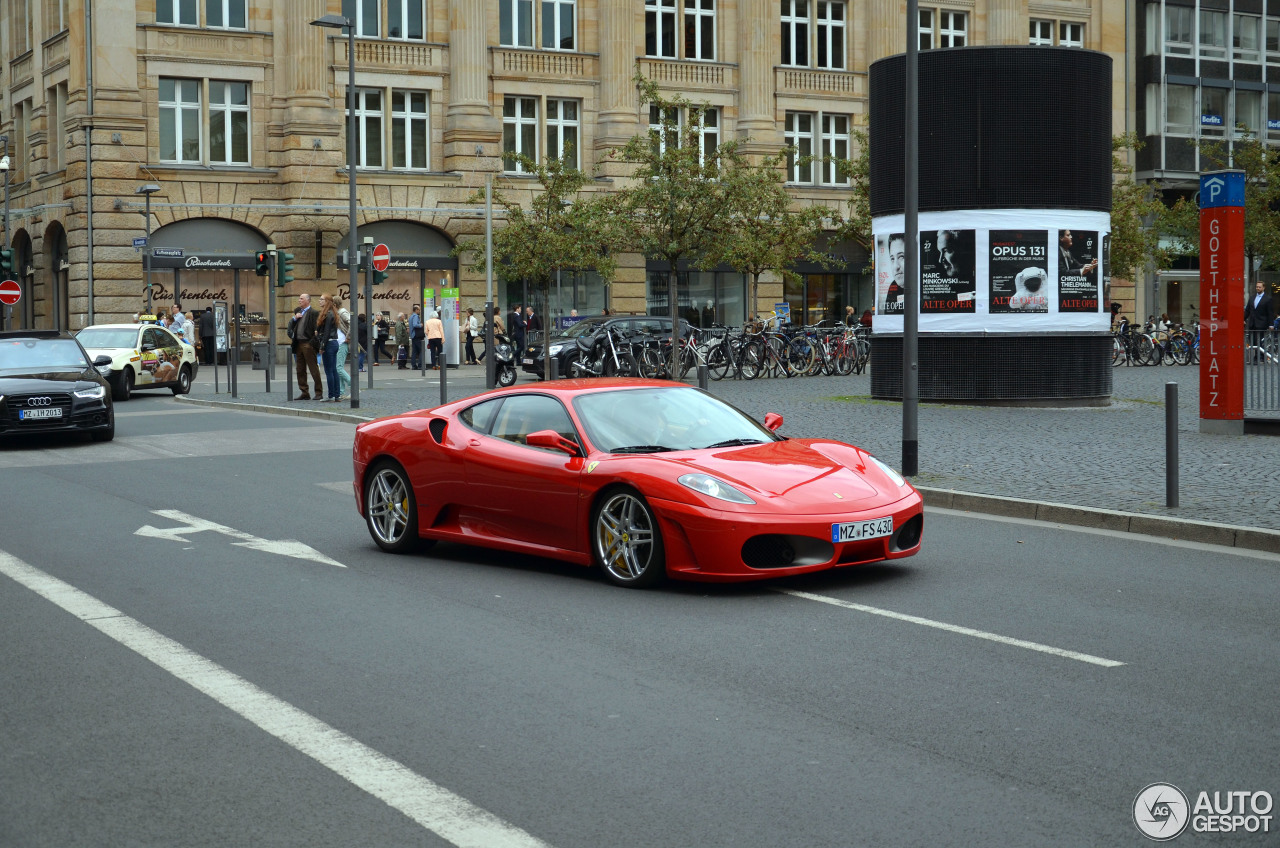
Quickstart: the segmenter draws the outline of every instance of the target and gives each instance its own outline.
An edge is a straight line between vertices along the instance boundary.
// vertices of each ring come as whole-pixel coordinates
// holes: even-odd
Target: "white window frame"
[[[503,165],[505,173],[526,173],[523,164],[511,155],[523,155],[534,161],[538,161],[538,144],[540,108],[539,97],[523,95],[506,95],[504,99],[503,120],[504,133],[503,148]],[[534,150],[530,151],[523,149],[524,127],[533,127],[532,137]],[[534,114],[531,118],[521,115],[521,106],[526,102],[532,102]],[[513,128],[512,136],[515,148],[509,150],[506,145],[506,129],[509,126]],[[509,101],[513,104],[512,115],[506,115],[506,106]]]
[[[500,46],[524,49],[533,49],[536,39],[536,21],[533,11],[533,0],[499,0],[500,37]],[[528,23],[527,34],[527,40],[522,40],[521,21],[522,12],[527,18]],[[510,34],[506,35],[502,30],[501,23],[505,14],[510,22]]]
[[[669,107],[668,112],[674,118],[673,137],[665,135],[660,132],[662,121],[658,106],[650,103],[649,124],[649,131],[653,143],[656,147],[659,155],[665,154],[668,144],[672,143],[679,144],[682,134],[682,129],[684,125],[685,115],[678,107]]]
[[[1059,46],[1073,48],[1085,48],[1085,24],[1081,22],[1067,21],[1060,21],[1058,26],[1059,40]]]
[[[198,27],[200,23],[200,2],[196,0],[194,4],[194,21],[182,21],[181,17],[183,0],[157,0],[156,9],[156,20],[158,24],[173,26]],[[166,20],[161,18],[161,10],[166,10],[170,19]],[[27,0],[19,0],[19,2],[27,3]]]
[[[848,4],[841,0],[813,0],[815,27],[816,50],[812,53],[815,67],[828,70],[846,70]],[[839,50],[833,49],[833,43],[838,35]],[[825,65],[819,58],[825,51],[827,57]],[[839,8],[839,18],[832,14]]]
[[[1227,55],[1227,32],[1230,22],[1227,11],[1200,8],[1198,16],[1197,44],[1199,55],[1212,59],[1225,59]],[[1217,27],[1211,24],[1217,22]]]
[[[1042,19],[1031,19],[1029,31],[1029,46],[1052,46],[1054,42],[1055,21]]]
[[[838,164],[834,159],[850,159],[851,117],[846,114],[819,113],[818,119],[819,123],[822,157],[817,170],[820,184],[838,187],[848,187],[851,183],[848,175],[841,179],[838,173]],[[836,130],[837,122],[843,126],[843,131]]]
[[[1198,90],[1196,86],[1168,85],[1164,93],[1164,112],[1162,124],[1165,135],[1192,136],[1198,134],[1199,124],[1199,113]],[[1175,124],[1171,119],[1170,109],[1173,104],[1173,99],[1170,95],[1175,89],[1182,92],[1189,92],[1191,99],[1188,115],[1189,124]]]
[[[344,7],[342,14],[347,17],[355,20],[356,38],[362,38],[377,39],[381,37],[382,30],[381,25],[382,8],[383,8],[382,0],[378,0],[375,6],[375,18],[371,28],[364,14],[364,0],[351,0],[354,15],[348,15]],[[347,5],[344,0],[343,6]]]
[[[547,98],[545,107],[546,123],[547,155],[559,159],[565,159],[565,147],[567,131],[572,130],[573,137],[569,165],[575,169],[580,169],[582,128],[582,100],[567,98]],[[574,117],[565,117],[566,106],[573,106]]]
[[[209,80],[207,132],[209,136],[209,164],[239,166],[250,166],[252,157],[252,88],[248,82],[229,80]],[[234,142],[232,136],[232,117],[236,114],[242,114],[246,117],[245,159],[241,161],[233,159]],[[225,122],[223,160],[214,160],[212,126],[215,112],[221,113]],[[229,86],[244,85],[246,95],[246,104],[232,104]],[[214,103],[212,86],[216,83],[224,85],[224,96],[221,102]]]
[[[968,12],[949,10],[939,10],[938,43],[940,48],[965,47],[968,42],[967,36],[968,30]]]
[[[715,107],[710,107],[703,110],[699,117],[697,129],[699,160],[700,164],[705,165],[709,156],[713,155],[719,146],[721,134],[721,117],[720,110]]]
[[[815,146],[815,129],[817,125],[817,114],[812,112],[787,111],[785,115],[784,132],[784,139],[787,146],[794,149],[789,158],[787,181],[794,184],[811,185],[815,182],[814,156]],[[808,125],[805,129],[801,123],[806,118]],[[802,164],[800,160],[809,157],[809,162]]]
[[[808,67],[811,55],[809,49],[811,27],[810,12],[812,0],[782,0],[781,29],[782,44],[785,51],[789,49],[791,61],[787,61],[785,52],[781,59],[781,64],[788,67]],[[798,57],[798,51],[803,51],[804,55]]]
[[[919,39],[919,50],[933,50],[935,41],[934,34],[935,10],[928,8],[918,8],[918,14],[917,31]]]
[[[243,31],[248,29],[249,23],[249,17],[248,0],[204,0],[203,10],[205,15],[206,26],[210,28]],[[214,6],[220,7],[223,23],[219,25],[210,24],[209,8]],[[233,8],[238,9],[242,14],[245,22],[243,26],[232,26],[229,22],[231,18],[231,12]]]
[[[1265,104],[1264,96],[1267,92],[1241,89],[1237,89],[1232,92],[1231,100],[1232,114],[1230,133],[1231,137],[1239,139],[1250,139],[1260,137],[1265,137],[1265,118],[1262,117]],[[1242,96],[1247,99],[1255,99],[1255,108],[1252,115],[1247,117],[1251,118],[1252,126],[1248,126],[1249,122],[1242,120],[1242,111],[1240,101]],[[1241,123],[1246,124],[1246,129],[1238,128]]]
[[[1261,63],[1262,31],[1262,18],[1258,15],[1235,13],[1232,17],[1232,54],[1235,61],[1252,64]],[[1253,23],[1253,47],[1241,45],[1241,36],[1244,28],[1240,25],[1246,20]]]
[[[203,123],[203,85],[201,80],[176,77],[174,78],[162,78],[161,83],[166,79],[172,80],[174,84],[174,99],[170,101],[158,100],[160,125],[163,129],[166,119],[173,121],[175,145],[174,158],[163,158],[164,150],[158,150],[158,160],[163,163],[184,164],[201,164],[204,160]],[[196,137],[197,151],[195,157],[186,159],[183,155],[183,134],[184,120],[188,114],[193,112],[196,116]],[[184,83],[193,83],[195,88],[195,101],[182,99]]]
[[[680,29],[677,25],[676,15],[677,9],[676,0],[645,0],[645,56],[649,58],[665,58],[676,59],[680,54],[679,44],[680,38]],[[673,35],[669,53],[664,51],[664,46],[662,42],[663,22],[664,18],[669,18]],[[655,52],[649,52],[648,44],[651,20],[653,25]]]
[[[677,41],[684,40],[683,49],[677,51],[684,59],[692,61],[716,61],[716,46],[718,38],[716,0],[683,0],[683,27],[677,29]],[[710,55],[704,55],[703,29],[709,19],[711,30],[711,44],[709,50]],[[688,35],[691,24],[694,35],[693,44],[689,43]]]
[[[563,51],[575,51],[578,44],[576,23],[577,15],[577,0],[541,0],[540,15],[537,24],[541,31],[537,40],[542,46],[542,50]],[[569,11],[570,27],[568,34],[569,45],[564,47],[565,33],[561,32],[561,24],[563,17],[563,12],[566,7]],[[549,10],[551,27],[547,27]],[[551,34],[548,40],[549,29]]]
[[[358,86],[355,92],[356,106],[355,110],[356,132],[356,170],[384,170],[386,161],[386,135],[387,123],[384,111],[388,96],[384,89]],[[370,133],[368,123],[370,119],[377,119],[379,128],[375,145],[370,145]],[[350,100],[349,95],[344,100],[344,111],[345,129],[349,132],[351,118],[350,109]],[[370,95],[378,95],[378,107],[369,108],[368,102]],[[369,150],[376,150],[379,158],[377,163],[370,164]]]
[[[393,89],[388,103],[391,117],[389,140],[390,153],[389,170],[404,171],[426,171],[430,169],[431,157],[431,98],[429,90]],[[404,124],[404,164],[396,162],[395,137],[397,124]],[[423,165],[413,165],[414,151],[420,145],[423,156]],[[397,94],[403,97],[404,108],[398,110],[395,105]],[[414,109],[413,102],[416,97],[421,99],[422,110]]]
[[[426,10],[427,0],[386,0],[387,40],[422,42],[426,40]],[[392,20],[399,17],[399,26],[403,35],[391,36]],[[416,36],[408,34],[411,30],[411,22],[416,18],[421,34]],[[416,2],[419,7],[419,13],[416,17],[412,14],[411,5]]]
[[[47,7],[51,19],[56,13],[56,20],[49,20],[45,22],[47,30],[51,24],[57,26],[52,30],[52,34],[56,34],[68,29],[67,0],[54,0]]]
[[[1196,25],[1195,8],[1169,5],[1165,7],[1165,13],[1162,23],[1164,31],[1162,39],[1164,47],[1164,53],[1172,55],[1194,55],[1196,48]],[[1179,21],[1176,29],[1181,32],[1185,29],[1187,40],[1171,40],[1170,31],[1175,28],[1170,26],[1170,17],[1181,18],[1185,16],[1185,20]]]

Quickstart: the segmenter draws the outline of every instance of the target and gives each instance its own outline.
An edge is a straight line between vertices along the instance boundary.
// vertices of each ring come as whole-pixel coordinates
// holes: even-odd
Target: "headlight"
[[[678,482],[685,487],[710,497],[738,504],[755,504],[754,500],[732,486],[706,474],[696,473],[684,475],[678,478]]]
[[[875,463],[884,473],[900,487],[906,486],[906,482],[905,478],[885,463],[874,457],[870,457],[871,461]]]
[[[111,365],[104,365],[102,366],[96,366],[96,370],[104,377],[109,377],[111,372]]]
[[[74,394],[77,398],[86,399],[100,399],[104,397],[106,393],[105,387],[98,385],[88,389],[75,391]]]
[[[550,346],[549,351],[550,355],[557,356],[564,348],[564,344],[558,344]]]

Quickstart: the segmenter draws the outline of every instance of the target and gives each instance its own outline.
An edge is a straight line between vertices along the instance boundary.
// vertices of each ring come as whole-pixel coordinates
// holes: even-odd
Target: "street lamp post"
[[[135,194],[143,194],[145,198],[145,233],[146,237],[145,260],[145,271],[147,314],[152,314],[152,282],[151,278],[152,256],[152,247],[150,242],[151,232],[151,214],[150,207],[152,194],[160,191],[160,186],[155,184],[144,184],[135,190]]]
[[[346,29],[348,44],[348,97],[347,164],[349,180],[349,213],[348,254],[350,313],[354,322],[358,314],[358,279],[356,151],[355,59],[355,38],[354,21],[342,15],[327,14],[311,22],[313,26]],[[350,406],[353,410],[360,407],[357,356],[351,356],[348,363],[351,371]]]
[[[3,242],[0,242],[0,247],[10,248],[9,236],[9,213],[10,158],[7,154],[8,135],[0,135],[0,171],[4,172],[3,203]],[[12,307],[5,305],[3,326],[5,330],[10,330]]]

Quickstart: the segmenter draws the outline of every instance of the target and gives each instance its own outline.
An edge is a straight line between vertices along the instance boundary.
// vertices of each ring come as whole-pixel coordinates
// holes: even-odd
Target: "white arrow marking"
[[[252,549],[344,568],[347,566],[326,556],[307,545],[295,540],[267,540],[233,528],[193,516],[177,510],[152,510],[153,514],[172,520],[181,522],[187,526],[171,528],[157,528],[147,525],[135,531],[135,535],[191,543],[184,535],[209,530],[239,540],[236,545]]]

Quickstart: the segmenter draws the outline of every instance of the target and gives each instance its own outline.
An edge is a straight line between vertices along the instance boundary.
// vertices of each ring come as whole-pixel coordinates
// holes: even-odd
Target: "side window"
[[[157,335],[157,342],[160,347],[179,347],[179,343],[175,337],[165,329],[158,329],[154,331]]]
[[[459,418],[467,427],[482,433],[487,433],[494,416],[502,402],[501,398],[474,405],[464,410],[459,414]]]
[[[564,407],[555,399],[540,395],[521,395],[505,399],[491,433],[494,437],[525,445],[525,439],[530,433],[546,430],[552,430],[580,444],[576,432]]]
[[[159,336],[159,332],[154,328],[148,328],[143,332],[142,343],[144,346],[149,344],[157,348],[165,347],[164,341]]]

